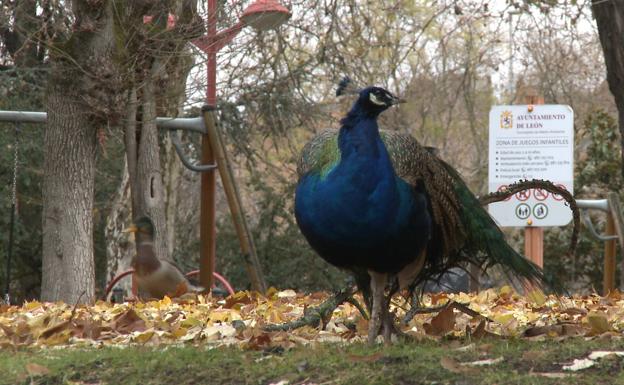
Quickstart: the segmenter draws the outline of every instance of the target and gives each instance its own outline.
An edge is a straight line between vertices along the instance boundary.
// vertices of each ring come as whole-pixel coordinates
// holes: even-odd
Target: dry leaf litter
[[[267,325],[291,322],[303,316],[305,310],[319,305],[329,297],[328,293],[303,294],[290,290],[270,289],[266,295],[244,291],[223,299],[201,294],[173,299],[166,297],[160,301],[114,304],[100,301],[90,306],[78,306],[62,303],[27,302],[20,306],[0,305],[0,347],[109,346],[187,344],[201,344],[207,346],[235,345],[247,349],[289,348],[294,346],[322,342],[344,343],[365,341],[368,324],[354,305],[345,303],[336,308],[331,318],[318,327],[305,326],[291,331],[266,332],[262,329]],[[473,339],[487,336],[535,339],[604,336],[619,337],[624,329],[624,296],[617,291],[603,297],[596,295],[565,297],[547,296],[536,290],[523,297],[507,286],[498,289],[490,289],[473,294],[426,294],[422,303],[427,306],[439,306],[452,301],[464,304],[484,317],[473,317],[454,308],[448,308],[438,313],[418,314],[400,330],[418,339],[460,338],[469,334]],[[393,300],[392,312],[401,320],[409,306],[401,296]],[[469,367],[449,361],[442,364],[454,371],[472,370],[479,365],[488,365],[494,362],[476,363]],[[577,370],[600,358],[596,355],[563,370]]]

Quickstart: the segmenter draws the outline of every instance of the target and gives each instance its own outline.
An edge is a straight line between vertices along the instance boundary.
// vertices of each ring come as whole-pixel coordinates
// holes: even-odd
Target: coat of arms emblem
[[[510,111],[502,111],[500,119],[500,127],[503,129],[509,129],[513,128],[513,113]]]

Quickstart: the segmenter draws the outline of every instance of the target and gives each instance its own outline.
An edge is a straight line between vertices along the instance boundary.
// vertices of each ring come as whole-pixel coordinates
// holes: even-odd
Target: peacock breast
[[[318,174],[308,174],[302,178],[296,190],[295,205],[295,214],[303,234],[315,250],[331,264],[347,267],[359,264],[375,267],[379,264],[379,259],[387,257],[384,263],[394,269],[407,263],[424,245],[423,239],[427,238],[428,218],[419,218],[423,213],[427,215],[424,201],[418,199],[409,185],[393,174],[378,179],[373,169],[367,174],[354,174],[344,175],[339,168],[324,177]],[[396,264],[386,263],[394,259]],[[375,183],[370,183],[371,179],[375,179]]]

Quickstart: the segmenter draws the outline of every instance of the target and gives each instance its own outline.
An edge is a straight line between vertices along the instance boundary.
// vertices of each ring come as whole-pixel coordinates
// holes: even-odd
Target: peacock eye
[[[386,104],[386,103],[382,101],[380,97],[376,95],[376,92],[371,92],[369,95],[369,100],[374,104],[381,106],[385,106]]]

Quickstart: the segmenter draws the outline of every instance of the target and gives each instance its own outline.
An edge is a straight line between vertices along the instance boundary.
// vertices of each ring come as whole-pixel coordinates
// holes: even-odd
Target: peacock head
[[[135,221],[131,226],[124,230],[124,232],[141,233],[150,236],[154,236],[154,227],[153,223],[149,217],[145,216],[141,216],[135,220]]]
[[[353,106],[368,112],[377,115],[394,105],[404,102],[404,100],[397,97],[387,90],[381,87],[371,86],[361,89],[354,86],[350,78],[346,77],[340,81],[336,94],[338,96],[348,94],[358,94],[358,99]]]
[[[360,103],[362,107],[369,111],[380,113],[392,106],[404,102],[403,100],[397,97],[385,89],[380,87],[373,86],[362,89],[359,93],[359,97],[357,103]]]

